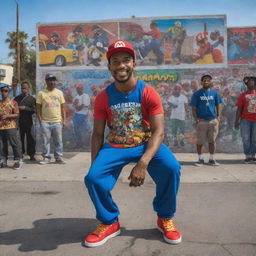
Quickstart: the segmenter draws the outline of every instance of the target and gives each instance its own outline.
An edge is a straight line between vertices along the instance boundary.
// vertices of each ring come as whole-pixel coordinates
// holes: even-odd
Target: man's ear
[[[112,71],[110,69],[110,65],[109,62],[107,66],[109,71]]]

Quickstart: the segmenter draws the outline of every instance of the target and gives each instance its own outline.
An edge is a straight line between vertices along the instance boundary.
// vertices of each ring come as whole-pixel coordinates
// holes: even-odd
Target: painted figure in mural
[[[51,155],[50,146],[51,138],[52,136],[55,147],[54,150],[54,154],[55,162],[59,164],[63,164],[65,163],[62,158],[63,154],[62,131],[62,127],[66,125],[65,101],[63,92],[56,88],[56,84],[57,78],[52,74],[46,74],[45,79],[46,84],[46,88],[40,91],[39,92],[36,99],[36,111],[39,122],[42,130],[43,144],[43,151],[42,153],[43,159],[39,164],[47,164],[51,162]]]
[[[174,137],[174,145],[175,147],[179,146],[179,145],[183,147],[185,145],[184,140],[185,126],[185,122],[186,114],[188,106],[188,100],[186,96],[182,94],[181,95],[182,87],[178,84],[174,86],[172,95],[169,97],[168,101],[171,107],[171,114],[170,118],[172,130],[172,134]]]
[[[196,43],[199,48],[193,56],[194,62],[196,64],[209,64],[214,63],[214,60],[212,56],[211,45],[209,41],[208,40],[208,32],[206,31],[203,32],[196,35]]]
[[[85,65],[88,63],[88,49],[87,44],[88,46],[89,41],[88,37],[83,33],[83,29],[81,25],[77,25],[79,26],[76,26],[72,32],[73,33],[69,33],[67,39],[68,42],[67,47],[69,49],[73,49],[78,51],[78,56],[80,64]]]
[[[141,47],[139,47],[139,51],[140,51],[142,57],[144,58],[152,51],[156,57],[156,61],[157,65],[161,65],[163,62],[163,58],[164,54],[163,53],[163,49],[161,45],[162,41],[162,34],[160,30],[159,31],[158,26],[156,22],[151,22],[150,27],[151,30],[147,32],[144,32],[144,45]],[[145,38],[145,36],[150,36],[149,38]]]
[[[2,147],[0,151],[1,155],[0,168],[4,168],[7,167],[8,151],[8,141],[11,146],[13,151],[14,161],[13,169],[17,170],[21,168],[22,164],[21,156],[21,152],[19,138],[17,132],[17,120],[19,116],[19,110],[17,102],[9,98],[9,93],[10,89],[8,85],[1,87],[2,100],[1,98],[0,103],[0,133],[1,145]]]
[[[228,60],[231,61],[243,61],[255,57],[256,38],[255,37],[254,32],[237,32],[230,30],[228,32]]]
[[[223,55],[224,47],[224,37],[220,34],[219,30],[216,30],[210,33],[210,39],[212,40],[211,49],[212,55],[215,63],[223,63],[224,61]]]
[[[219,124],[222,100],[220,96],[212,87],[212,76],[209,74],[204,74],[201,79],[202,88],[198,90],[193,94],[190,105],[192,106],[192,112],[195,122],[196,131],[197,139],[197,145],[198,161],[194,164],[197,166],[201,166],[204,164],[203,149],[204,144],[208,139],[209,147],[209,154],[210,152],[209,164],[213,166],[217,166],[220,164],[214,159],[214,155],[216,148],[216,139],[218,134],[219,128]]]
[[[176,64],[180,63],[181,59],[181,55],[180,57],[182,45],[184,40],[186,36],[186,32],[185,28],[182,27],[182,25],[180,21],[176,21],[174,24],[174,26],[169,28],[166,33],[166,37],[171,40],[173,45],[172,50],[173,50],[172,55],[172,59],[175,64],[178,63]]]
[[[90,132],[89,118],[89,114],[90,98],[88,94],[84,93],[84,85],[82,84],[75,84],[74,86],[76,87],[77,95],[74,99],[73,102],[73,106],[75,110],[73,117],[74,130],[75,138],[76,143],[75,148],[80,148],[86,144],[85,138],[89,136],[88,135]]]
[[[95,247],[103,244],[110,238],[119,235],[121,231],[118,218],[119,212],[118,208],[113,200],[110,192],[113,188],[123,167],[132,161],[136,163],[129,176],[130,182],[130,186],[134,187],[141,186],[144,182],[147,170],[156,184],[156,196],[153,202],[153,206],[158,216],[157,224],[163,235],[165,241],[169,243],[176,244],[181,243],[181,236],[179,232],[175,227],[172,219],[176,210],[176,195],[178,190],[180,177],[180,165],[170,150],[162,143],[164,135],[164,120],[163,109],[160,98],[156,91],[150,86],[144,82],[135,78],[133,72],[136,65],[135,58],[135,53],[132,45],[128,42],[122,40],[118,40],[109,46],[107,53],[107,58],[109,62],[108,67],[114,79],[113,83],[99,93],[96,98],[94,105],[94,124],[91,147],[91,157],[92,163],[89,172],[85,177],[85,181],[88,191],[96,210],[96,217],[100,222],[97,229],[85,238],[84,244],[89,247]],[[106,123],[109,128],[109,133],[106,144],[104,141],[104,134]]]
[[[25,151],[30,157],[31,162],[32,161],[36,161],[35,156],[36,148],[35,150],[36,143],[34,138],[32,134],[33,121],[33,117],[32,117],[35,112],[36,101],[34,97],[30,94],[30,84],[25,81],[21,83],[21,87],[22,93],[16,97],[15,98],[14,100],[18,103],[20,115],[19,116],[19,129],[22,146],[22,154],[25,154]]]
[[[93,35],[92,36],[89,40],[89,45],[88,43],[89,50],[88,54],[89,62],[88,64],[91,64],[95,66],[99,66],[101,65],[101,61],[104,60],[105,54],[106,53],[109,42],[107,34],[107,30],[102,27],[103,26],[97,25],[93,25],[92,30]]]
[[[252,76],[250,77],[245,77],[244,82],[247,87],[247,91],[239,95],[237,102],[237,107],[235,124],[235,128],[238,130],[240,126],[241,137],[242,137],[244,153],[246,157],[243,163],[248,163],[252,162],[256,163],[256,77]]]
[[[47,50],[57,50],[63,47],[63,46],[60,39],[58,34],[54,32],[54,34],[53,32],[50,36],[50,40],[47,44]]]

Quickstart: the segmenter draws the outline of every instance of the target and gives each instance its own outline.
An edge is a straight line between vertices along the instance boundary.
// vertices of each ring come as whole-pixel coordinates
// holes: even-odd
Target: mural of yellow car
[[[52,65],[52,64],[59,67],[64,66],[68,63],[74,63],[78,61],[78,52],[75,50],[71,49],[61,48],[57,50],[47,50],[45,42],[42,40],[40,40],[39,43],[39,65]]]

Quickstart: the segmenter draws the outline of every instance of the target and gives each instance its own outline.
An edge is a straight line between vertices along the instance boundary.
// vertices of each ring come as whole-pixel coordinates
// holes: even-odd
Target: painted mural
[[[147,70],[137,70],[136,77],[145,81],[155,88],[161,96],[165,112],[165,143],[175,152],[195,152],[196,143],[195,132],[191,109],[189,103],[194,92],[201,87],[200,80],[201,75],[210,71],[205,69],[180,69],[172,70],[164,69],[160,70],[156,69],[154,70],[151,69]],[[64,71],[51,71],[58,79],[57,87],[64,92],[66,103],[66,113],[68,122],[68,126],[63,132],[64,147],[66,151],[73,151],[90,150],[90,138],[92,130],[93,120],[93,106],[95,97],[99,91],[105,88],[113,81],[110,73],[106,70],[68,70]],[[218,152],[242,152],[242,144],[239,131],[235,130],[234,126],[236,106],[235,106],[238,95],[246,89],[242,80],[245,75],[250,75],[255,73],[256,69],[250,69],[247,67],[241,66],[232,68],[220,69],[211,69],[211,73],[213,77],[213,85],[214,89],[218,90],[223,100],[223,107],[220,125],[220,133],[217,140],[218,148]],[[80,128],[82,131],[82,136],[78,138],[74,123],[75,103],[75,99],[77,95],[77,87],[83,87],[84,93],[90,97],[90,101],[89,112],[86,124]],[[178,91],[184,101],[186,112],[182,122],[182,128],[176,129],[172,119],[172,112],[175,111],[177,115],[181,114],[178,109],[174,109],[171,105],[174,91]],[[49,71],[45,70],[39,73],[40,81],[43,81],[44,76]],[[44,87],[44,83],[38,83],[38,91]],[[79,138],[80,145],[76,144]],[[37,134],[40,135],[39,126]]]
[[[68,126],[63,132],[64,150],[69,151],[79,151],[90,150],[90,139],[93,123],[93,110],[94,100],[98,92],[108,86],[113,80],[110,73],[107,69],[107,62],[105,54],[109,45],[117,39],[123,39],[132,43],[136,52],[136,76],[140,79],[146,81],[158,91],[162,99],[165,111],[165,143],[175,152],[196,152],[195,130],[192,117],[190,102],[192,94],[201,87],[200,78],[202,74],[210,72],[213,78],[213,88],[218,90],[223,100],[223,107],[220,125],[220,131],[217,141],[217,152],[242,152],[242,143],[239,131],[234,129],[236,102],[238,95],[245,90],[243,79],[246,75],[255,75],[256,67],[256,28],[252,27],[244,28],[226,28],[226,15],[208,15],[206,16],[162,17],[153,17],[112,20],[108,21],[48,24],[38,24],[37,53],[37,92],[44,87],[44,78],[46,73],[53,73],[58,79],[57,87],[65,94]],[[77,127],[74,117],[77,92],[82,89],[90,99],[86,124]],[[185,107],[186,111],[181,112],[175,104],[177,92]],[[174,121],[174,116],[180,116],[181,124],[177,126]],[[36,127],[37,140],[40,141],[40,126]]]
[[[227,32],[228,36],[227,40],[228,46],[228,63],[231,64],[242,64],[249,65],[253,67],[256,67],[256,27],[244,27],[242,28],[228,28]]]
[[[202,17],[194,16],[175,18],[153,18],[127,19],[120,21],[93,23],[38,25],[38,40],[39,62],[39,66],[58,67],[72,66],[91,67],[103,67],[107,65],[105,54],[109,45],[117,39],[123,39],[132,43],[135,49],[137,63],[139,67],[157,66],[181,68],[190,67],[218,67],[227,65],[226,56],[226,15],[220,15],[218,16],[206,16]]]
[[[102,66],[106,66],[106,59],[105,54],[110,43],[118,38],[118,25],[115,21],[110,23],[99,23],[77,24],[54,25],[40,26],[38,28],[38,40],[39,66],[53,66],[57,67],[74,66],[91,66],[95,67]]]
[[[171,66],[177,68],[181,68],[188,67],[193,65],[193,68],[205,66],[220,66],[226,64],[226,54],[225,50],[226,36],[226,23],[225,16],[217,16],[213,17],[191,17],[156,19],[140,20],[136,21],[132,20],[128,22],[120,22],[120,38],[128,41],[133,44],[136,51],[137,61],[140,66],[153,66],[158,65]]]

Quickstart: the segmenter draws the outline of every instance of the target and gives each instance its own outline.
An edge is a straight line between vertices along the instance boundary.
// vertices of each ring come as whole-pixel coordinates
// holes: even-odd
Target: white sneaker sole
[[[120,228],[118,231],[108,236],[101,241],[96,243],[89,243],[85,241],[84,240],[84,245],[87,247],[92,247],[90,248],[95,247],[102,245],[107,242],[108,239],[118,236],[121,232]]]
[[[182,239],[181,235],[180,238],[176,240],[171,240],[167,238],[163,235],[164,240],[168,243],[171,244],[175,245],[181,243]],[[157,225],[158,230],[162,233],[164,233],[162,229],[158,226]]]

